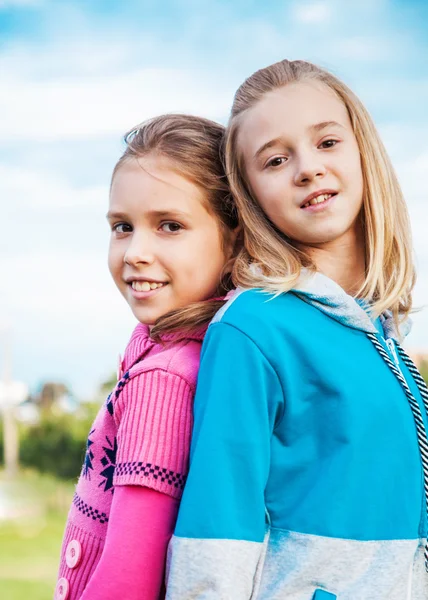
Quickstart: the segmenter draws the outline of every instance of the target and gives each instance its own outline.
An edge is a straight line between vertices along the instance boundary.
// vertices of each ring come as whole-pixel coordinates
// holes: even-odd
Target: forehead
[[[166,157],[158,155],[150,155],[142,157],[133,157],[123,163],[117,171],[112,182],[110,196],[110,207],[119,204],[135,205],[139,210],[150,209],[155,205],[157,209],[166,204],[180,208],[188,208],[198,204],[202,204],[204,197],[199,187],[178,173],[176,165]]]
[[[257,103],[243,114],[239,128],[238,145],[245,153],[249,147],[255,151],[263,144],[279,136],[287,138],[299,137],[312,126],[322,122],[335,121],[347,128],[351,127],[349,116],[344,104],[331,89],[321,82],[313,82],[292,83],[268,93]]]

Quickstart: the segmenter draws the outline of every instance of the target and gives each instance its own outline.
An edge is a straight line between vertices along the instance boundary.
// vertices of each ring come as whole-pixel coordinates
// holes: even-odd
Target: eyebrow
[[[325,128],[335,126],[344,129],[343,125],[335,121],[325,121],[311,126],[310,125],[309,129],[317,132]]]
[[[118,212],[108,211],[108,213],[106,215],[107,220],[117,219],[121,219],[126,220],[127,217],[128,216],[123,213]]]
[[[277,137],[277,138],[271,140],[262,145],[256,152],[254,155],[253,160],[257,160],[259,157],[265,150],[277,145],[277,144],[281,143],[282,139],[281,137]]]
[[[173,217],[183,217],[190,216],[186,212],[178,210],[174,208],[175,209],[171,209],[153,210],[148,212],[146,216],[158,218]],[[116,219],[129,220],[130,216],[125,213],[119,212],[109,211],[106,216],[107,219],[110,220]]]
[[[334,127],[332,126],[338,127],[344,129],[343,125],[335,121],[325,121],[309,126],[308,130],[318,132],[328,127]],[[258,149],[254,155],[254,160],[258,159],[258,158],[265,150],[277,145],[278,144],[282,143],[283,139],[282,137],[278,137],[269,141],[264,144]]]
[[[170,217],[185,217],[189,216],[189,213],[175,209],[170,208],[172,209],[166,209],[149,211],[147,214],[151,217],[161,218]]]

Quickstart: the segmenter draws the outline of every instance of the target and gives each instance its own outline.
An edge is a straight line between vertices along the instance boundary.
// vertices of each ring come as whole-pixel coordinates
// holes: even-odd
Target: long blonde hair
[[[225,162],[230,183],[244,229],[244,247],[235,262],[233,277],[236,284],[245,287],[260,287],[268,291],[278,293],[290,290],[299,278],[302,266],[315,271],[315,266],[308,256],[294,247],[291,240],[275,227],[262,210],[246,182],[243,158],[238,146],[238,135],[242,117],[246,111],[257,103],[265,94],[288,84],[310,80],[321,82],[335,92],[347,109],[360,152],[364,187],[362,217],[366,258],[366,276],[358,295],[372,302],[373,313],[377,315],[389,308],[397,320],[406,318],[412,307],[412,292],[415,280],[409,219],[405,201],[392,165],[370,115],[356,95],[343,83],[332,74],[309,62],[284,60],[256,72],[241,85],[235,95],[225,139]],[[258,269],[250,268],[251,263],[257,265]]]
[[[131,160],[154,153],[168,158],[179,174],[198,186],[203,193],[207,209],[217,220],[224,250],[238,224],[237,210],[231,195],[221,156],[221,150],[225,129],[222,125],[207,119],[189,115],[175,114],[168,114],[154,118],[136,126],[125,135],[126,149],[113,170],[112,182],[121,165]],[[221,300],[213,299],[207,301],[197,302],[190,305],[173,311],[159,318],[151,329],[151,337],[159,342],[165,334],[175,334],[175,340],[185,336],[190,332],[200,330],[210,321],[218,309],[225,303]],[[226,267],[217,290],[217,296],[224,296],[232,287],[230,272]]]

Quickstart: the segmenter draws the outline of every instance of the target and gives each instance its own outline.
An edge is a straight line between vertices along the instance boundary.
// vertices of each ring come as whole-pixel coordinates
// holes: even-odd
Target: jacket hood
[[[356,300],[345,292],[336,282],[319,272],[313,272],[303,269],[301,276],[295,286],[291,291],[302,299],[346,326],[369,333],[377,333],[373,318],[370,313],[370,306]],[[408,318],[397,331],[391,311],[387,311],[380,317],[386,338],[392,338],[399,342],[410,332],[411,323]]]

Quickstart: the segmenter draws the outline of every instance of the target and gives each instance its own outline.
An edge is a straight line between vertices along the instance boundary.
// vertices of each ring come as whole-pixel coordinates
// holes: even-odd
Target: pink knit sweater
[[[63,542],[56,598],[66,597],[70,600],[77,600],[83,592],[100,559],[106,535],[114,488],[122,485],[136,485],[145,486],[180,499],[186,478],[192,423],[192,404],[196,382],[201,344],[204,332],[188,336],[185,340],[173,342],[171,337],[165,345],[155,343],[150,337],[147,325],[139,324],[134,331],[126,350],[122,365],[123,374],[98,414],[89,434],[84,462],[69,514]]]

